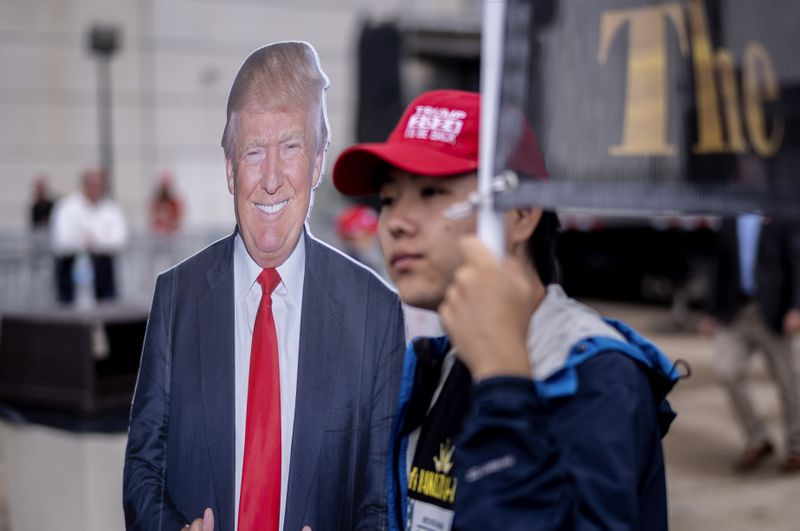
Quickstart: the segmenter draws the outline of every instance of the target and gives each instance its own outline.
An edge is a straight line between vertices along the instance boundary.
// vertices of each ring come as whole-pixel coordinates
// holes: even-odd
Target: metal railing
[[[143,231],[132,234],[126,247],[116,256],[115,269],[118,297],[119,301],[149,304],[158,273],[165,270],[230,232],[230,227],[219,227],[184,231],[171,235],[161,235]],[[45,307],[56,303],[56,287],[54,269],[54,257],[50,249],[48,233],[42,232],[0,233],[0,310]]]

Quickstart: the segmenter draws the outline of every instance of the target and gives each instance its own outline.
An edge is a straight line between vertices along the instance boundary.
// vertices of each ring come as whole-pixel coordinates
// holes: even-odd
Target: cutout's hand
[[[195,519],[191,524],[188,531],[214,531],[214,519],[213,512],[211,508],[206,508],[203,517]]]

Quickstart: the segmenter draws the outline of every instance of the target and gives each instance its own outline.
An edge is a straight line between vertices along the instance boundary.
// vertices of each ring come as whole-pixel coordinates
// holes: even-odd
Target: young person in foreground
[[[677,371],[657,348],[622,323],[605,320],[589,308],[567,297],[556,281],[555,241],[559,223],[554,213],[531,208],[509,210],[505,216],[508,259],[499,262],[474,236],[475,216],[455,220],[444,215],[447,208],[466,199],[477,188],[479,95],[460,91],[437,91],[423,94],[409,106],[386,143],[357,145],[343,152],[334,166],[334,184],[344,195],[380,195],[379,237],[388,270],[405,303],[438,311],[449,337],[416,339],[407,350],[399,401],[394,422],[387,469],[390,529],[633,529],[651,531],[667,528],[666,486],[661,440],[674,416],[664,398],[677,379]],[[511,168],[540,179],[548,176],[534,133],[526,125],[518,148],[511,158]]]

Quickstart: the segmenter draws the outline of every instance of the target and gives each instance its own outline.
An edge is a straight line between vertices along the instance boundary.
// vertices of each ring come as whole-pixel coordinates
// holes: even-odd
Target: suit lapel
[[[229,237],[215,263],[207,272],[208,290],[200,298],[197,310],[198,322],[198,336],[200,340],[200,360],[201,380],[200,398],[202,402],[206,436],[211,466],[211,474],[217,502],[216,527],[222,530],[233,530],[234,522],[233,513],[235,501],[234,479],[235,475],[234,449],[235,445],[235,388],[234,365],[235,352],[234,329],[234,299],[233,250],[234,234]]]
[[[306,233],[306,267],[303,294],[298,366],[297,390],[289,478],[288,483],[284,530],[300,530],[304,524],[303,519],[311,491],[325,429],[325,421],[331,397],[326,375],[328,371],[325,365],[330,362],[329,351],[338,351],[339,309],[333,298],[329,279],[324,278],[327,270],[323,246]]]

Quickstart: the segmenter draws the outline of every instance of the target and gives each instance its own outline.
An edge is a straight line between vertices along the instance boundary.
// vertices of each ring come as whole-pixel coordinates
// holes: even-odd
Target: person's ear
[[[228,189],[230,194],[233,195],[235,190],[234,185],[234,178],[235,174],[234,165],[230,158],[225,157],[226,172],[226,176]]]
[[[542,210],[537,208],[514,208],[506,212],[506,237],[509,249],[513,249],[521,244],[525,244],[530,238],[538,225],[542,215]]]

